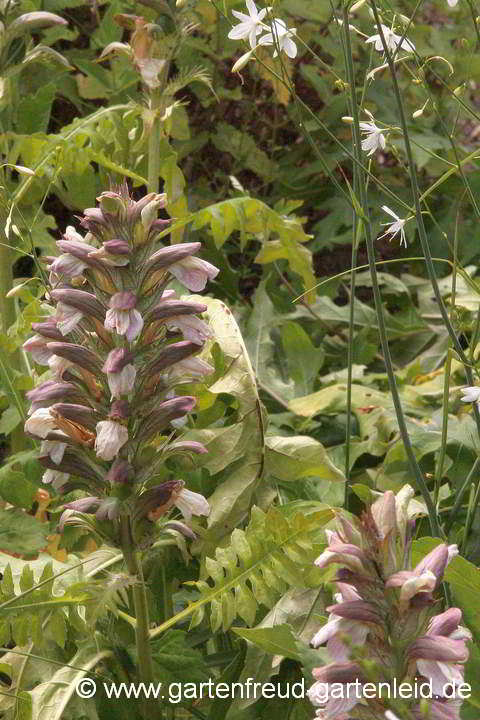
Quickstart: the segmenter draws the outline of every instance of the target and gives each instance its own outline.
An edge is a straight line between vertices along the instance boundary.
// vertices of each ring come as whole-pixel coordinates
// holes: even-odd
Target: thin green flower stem
[[[445,533],[448,534],[452,527],[458,512],[462,506],[463,499],[467,490],[471,484],[472,480],[480,466],[480,457],[477,457],[468,475],[456,496],[454,504],[450,512],[447,520],[445,524]]]
[[[442,537],[442,532],[438,520],[436,511],[421,469],[417,461],[411,444],[400,399],[390,353],[381,296],[376,269],[374,244],[369,216],[368,201],[366,194],[366,180],[363,171],[359,170],[359,182],[360,202],[364,218],[364,225],[368,258],[379,334],[391,393],[401,437],[412,473],[424,500],[427,508],[431,531],[434,536]],[[361,167],[361,138],[355,86],[355,76],[348,24],[348,10],[344,7],[344,38],[346,53],[346,61],[347,78],[350,86],[351,102],[352,106],[354,151],[357,161],[357,167]],[[379,24],[378,14],[377,23]]]
[[[471,0],[466,0],[469,7],[476,36],[477,41],[476,46],[477,52],[480,47],[480,31],[478,25],[476,12],[476,8]]]
[[[477,480],[477,487],[472,481],[470,488],[470,496],[462,541],[460,551],[460,555],[465,555],[468,537],[475,514],[476,509],[478,505],[480,489],[480,482]]]
[[[293,302],[299,301],[308,292],[336,280],[346,276],[350,274],[351,269],[346,270],[331,276],[317,284],[294,299]],[[397,258],[386,260],[376,261],[375,265],[385,265],[399,263],[403,263],[417,261],[424,261],[424,256],[406,256],[408,257]],[[480,292],[480,288],[475,283],[470,276],[462,270],[457,268],[457,271],[472,289],[477,292]],[[433,257],[431,261],[449,264],[453,269],[453,262],[445,258],[437,258]],[[356,271],[370,268],[367,263],[356,267]]]
[[[435,472],[434,493],[434,503],[436,508],[438,508],[439,495],[443,473],[444,464],[446,455],[446,449],[448,437],[448,413],[449,391],[452,355],[450,351],[451,345],[450,338],[445,365],[444,372],[442,419],[442,430],[440,450]],[[453,308],[455,307],[457,271],[456,270],[458,255],[458,229],[460,208],[460,204],[457,210],[454,239],[451,302]]]
[[[391,57],[383,32],[375,0],[369,0],[378,28],[391,76],[393,88],[399,114],[400,124],[404,134],[404,140],[407,157],[412,193],[414,199],[415,213],[421,246],[424,254],[427,271],[438,307],[454,348],[463,364],[468,383],[473,386],[473,376],[466,356],[453,328],[440,291],[435,272],[421,209],[421,199],[412,151],[409,136],[403,101],[397,78],[396,69]],[[475,404],[474,412],[477,428],[480,436],[480,413]]]
[[[120,519],[121,527],[121,539],[122,549],[128,571],[135,581],[132,587],[136,623],[135,632],[137,655],[138,680],[147,686],[154,681],[154,674],[149,632],[149,614],[145,583],[139,554],[134,545],[132,538],[130,516],[122,515]],[[142,713],[145,720],[158,720],[163,716],[159,705],[144,697],[142,704]]]

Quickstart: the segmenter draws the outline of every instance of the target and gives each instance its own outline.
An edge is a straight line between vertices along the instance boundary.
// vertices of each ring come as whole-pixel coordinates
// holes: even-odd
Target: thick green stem
[[[133,577],[134,583],[132,589],[136,622],[135,629],[138,672],[138,681],[144,683],[146,687],[154,681],[153,665],[149,632],[149,616],[146,589],[140,558],[133,541],[131,531],[130,519],[127,514],[121,517],[121,533],[122,549],[129,574]],[[162,715],[158,700],[143,698],[142,714],[145,720],[159,720]]]
[[[343,21],[347,77],[350,88],[353,124],[354,153],[359,174],[359,188],[360,202],[363,214],[369,267],[372,281],[372,287],[377,318],[379,334],[391,393],[400,433],[411,470],[427,507],[431,530],[433,535],[442,537],[441,529],[438,520],[436,511],[422,472],[414,453],[409,436],[396,382],[388,341],[381,295],[377,275],[373,237],[369,215],[366,185],[366,176],[363,170],[361,152],[361,140],[356,91],[355,77],[350,39],[348,11],[344,6]]]

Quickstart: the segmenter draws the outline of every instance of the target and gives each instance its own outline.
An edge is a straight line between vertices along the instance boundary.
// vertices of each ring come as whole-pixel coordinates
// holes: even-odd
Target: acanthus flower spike
[[[48,258],[54,287],[49,288],[45,298],[54,307],[43,321],[33,325],[35,336],[24,344],[36,360],[49,365],[51,377],[28,394],[33,406],[24,427],[28,434],[43,439],[39,459],[45,470],[42,480],[62,494],[80,490],[91,499],[66,507],[61,527],[75,524],[88,529],[96,528],[102,537],[122,547],[119,518],[133,522],[137,502],[145,495],[144,484],[149,479],[146,458],[154,452],[152,436],[165,432],[155,467],[173,456],[186,455],[189,465],[208,450],[200,443],[183,439],[180,427],[197,403],[193,396],[179,396],[175,386],[214,371],[207,361],[196,357],[211,334],[208,324],[197,316],[208,308],[204,302],[177,298],[172,290],[166,290],[169,282],[179,276],[197,290],[219,272],[214,266],[192,256],[200,251],[200,242],[162,246],[157,237],[171,223],[156,216],[165,205],[167,196],[152,193],[134,202],[125,183],[99,195],[99,207],[86,209],[79,224],[88,230],[84,238],[70,225],[57,245],[61,257]],[[183,481],[169,481],[162,491],[155,491],[155,509],[162,494],[187,517],[208,515],[208,502],[203,496],[188,489]],[[152,542],[152,529],[137,528],[134,542]],[[187,339],[175,341],[171,333],[183,333]],[[186,536],[192,538],[194,534],[180,522]],[[91,516],[85,525],[85,511]],[[141,502],[148,502],[148,493]],[[143,520],[151,525],[144,513]]]

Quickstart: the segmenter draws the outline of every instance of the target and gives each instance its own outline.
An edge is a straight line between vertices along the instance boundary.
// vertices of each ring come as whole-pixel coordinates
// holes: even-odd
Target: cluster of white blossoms
[[[248,14],[233,10],[232,13],[240,22],[229,32],[228,37],[233,40],[248,39],[252,51],[258,46],[275,46],[273,57],[277,57],[279,50],[284,52],[288,57],[293,58],[297,56],[297,47],[292,38],[296,35],[296,28],[288,29],[284,20],[272,18],[270,24],[263,22],[271,7],[263,8],[259,12],[253,0],[246,0],[246,6]],[[251,52],[247,53],[251,57]]]

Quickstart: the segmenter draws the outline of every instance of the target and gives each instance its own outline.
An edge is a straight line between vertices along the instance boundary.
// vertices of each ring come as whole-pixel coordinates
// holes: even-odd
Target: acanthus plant
[[[53,312],[32,327],[35,333],[24,345],[37,363],[50,367],[50,377],[27,394],[31,404],[24,431],[42,441],[39,460],[45,468],[43,480],[61,494],[82,490],[86,496],[66,503],[59,527],[71,524],[93,530],[101,539],[122,549],[134,584],[139,671],[143,679],[151,679],[152,668],[148,645],[148,618],[138,549],[147,546],[158,527],[169,526],[191,538],[195,536],[188,524],[193,515],[208,516],[209,504],[203,496],[186,488],[183,478],[173,477],[159,484],[154,479],[169,457],[180,454],[190,455],[207,452],[200,443],[180,440],[178,430],[196,406],[195,396],[181,394],[182,384],[212,373],[214,367],[198,356],[212,332],[199,315],[207,309],[202,303],[181,299],[167,286],[174,278],[197,293],[219,272],[213,265],[197,257],[200,242],[164,245],[157,238],[168,229],[169,220],[158,219],[158,211],[165,206],[165,195],[150,193],[135,203],[125,184],[99,195],[99,207],[86,209],[79,225],[87,231],[84,238],[70,226],[58,244],[60,256],[47,258],[50,286],[46,295]],[[182,512],[182,522],[170,515]]]
[[[337,531],[327,531],[328,546],[314,563],[320,568],[337,565],[335,604],[327,608],[330,614],[327,623],[312,637],[312,645],[317,648],[325,643],[331,663],[313,670],[316,681],[309,690],[310,701],[317,707],[316,717],[322,720],[380,720],[397,717],[412,720],[459,720],[463,694],[459,691],[464,681],[464,666],[469,657],[468,643],[472,638],[470,631],[461,625],[462,611],[454,606],[441,613],[439,606],[439,591],[448,563],[459,553],[456,545],[439,544],[416,565],[412,566],[412,541],[419,504],[413,500],[414,491],[408,484],[396,495],[390,491],[384,493],[359,520],[339,516]],[[415,684],[426,683],[432,695],[426,701],[414,693]],[[405,693],[399,697],[398,689],[403,682],[412,689],[411,700]],[[363,694],[362,689],[366,683],[374,684],[379,690]]]

